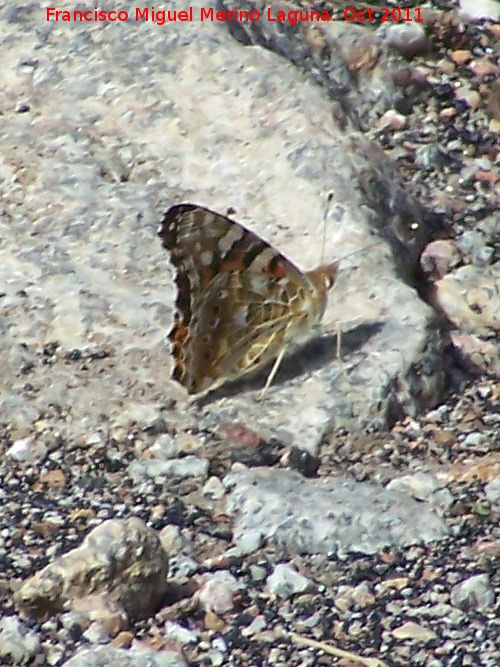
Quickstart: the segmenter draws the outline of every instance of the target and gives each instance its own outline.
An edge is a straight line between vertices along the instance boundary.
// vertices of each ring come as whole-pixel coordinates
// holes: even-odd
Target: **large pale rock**
[[[235,516],[234,539],[239,550],[243,553],[253,552],[264,542],[280,545],[290,554],[305,553],[338,553],[343,555],[350,552],[372,554],[386,547],[399,547],[414,543],[435,541],[445,536],[448,531],[445,523],[433,510],[429,503],[419,502],[403,493],[385,489],[369,483],[357,483],[343,477],[325,478],[306,480],[297,473],[287,470],[256,468],[249,470],[231,473],[224,481],[231,490],[228,500],[228,511]]]
[[[81,598],[97,595],[106,596],[119,604],[130,618],[142,618],[154,613],[164,597],[167,580],[168,559],[156,532],[148,527],[141,519],[135,517],[125,520],[114,519],[106,521],[88,534],[81,546],[58,558],[25,582],[15,595],[17,607],[27,613],[42,616],[73,608],[83,614],[86,608],[91,615],[96,604],[85,604]],[[98,619],[106,625],[105,614],[102,610]],[[111,613],[116,617],[116,608],[110,605]]]
[[[174,651],[127,650],[106,646],[84,650],[78,653],[65,663],[63,667],[186,667],[186,662],[180,654]]]
[[[0,190],[4,215],[0,221],[0,235],[6,250],[0,268],[2,290],[0,408],[15,437],[25,436],[48,406],[57,406],[59,436],[72,439],[96,428],[105,405],[108,422],[126,428],[151,422],[171,398],[185,404],[186,392],[169,378],[171,362],[165,339],[172,322],[175,293],[172,269],[155,233],[163,210],[175,201],[190,200],[224,212],[231,206],[237,219],[265,237],[305,270],[323,261],[341,260],[339,280],[331,294],[322,340],[289,356],[263,403],[255,403],[264,379],[231,390],[199,411],[186,405],[191,425],[212,428],[222,420],[252,423],[261,434],[292,440],[300,447],[315,449],[325,429],[335,426],[383,426],[394,402],[410,414],[441,398],[442,369],[431,309],[400,276],[421,246],[422,213],[404,195],[383,153],[357,131],[339,106],[334,111],[324,89],[277,55],[258,47],[242,47],[220,23],[198,19],[203,0],[194,0],[195,21],[158,26],[154,21],[121,24],[45,22],[43,39],[39,36],[40,11],[25,9],[22,22],[3,22],[3,124]],[[336,360],[336,331],[343,329],[343,361]],[[60,0],[57,10],[74,10],[73,0]],[[112,8],[132,11],[130,3],[120,0]],[[106,57],[98,46],[104,39],[113,58]],[[184,9],[184,3],[174,0],[168,9]],[[382,232],[385,241],[371,248]],[[327,194],[333,195],[325,217]]]

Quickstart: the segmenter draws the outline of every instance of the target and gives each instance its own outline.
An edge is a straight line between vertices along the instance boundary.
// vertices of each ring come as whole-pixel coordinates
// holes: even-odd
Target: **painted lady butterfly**
[[[303,272],[284,256],[253,232],[225,216],[194,204],[183,203],[171,207],[164,215],[159,232],[163,245],[170,253],[176,272],[177,297],[174,323],[169,335],[175,364],[172,377],[184,386],[191,395],[215,389],[228,380],[234,380],[263,367],[274,359],[275,363],[269,375],[261,397],[272,382],[285,352],[313,336],[315,327],[321,322],[327,303],[327,293],[337,279],[338,263],[320,266],[313,270]]]

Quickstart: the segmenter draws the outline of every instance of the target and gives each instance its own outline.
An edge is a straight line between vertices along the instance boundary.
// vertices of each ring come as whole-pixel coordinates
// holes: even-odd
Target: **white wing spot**
[[[219,252],[224,253],[228,251],[233,245],[237,241],[241,239],[245,231],[240,227],[236,225],[232,225],[227,231],[219,240],[218,244],[218,248]]]
[[[213,255],[212,251],[208,250],[204,250],[200,255],[200,261],[203,266],[209,266],[212,264],[213,260]]]

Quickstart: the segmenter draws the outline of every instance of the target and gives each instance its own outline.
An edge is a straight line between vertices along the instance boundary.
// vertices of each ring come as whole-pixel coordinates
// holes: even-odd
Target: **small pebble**
[[[436,633],[430,629],[422,626],[413,622],[407,622],[392,631],[393,636],[397,639],[404,640],[408,639],[426,643],[434,639],[437,637]]]
[[[166,637],[182,644],[196,643],[199,640],[198,633],[174,621],[166,621],[164,628],[165,635]]]
[[[218,615],[221,615],[233,609],[234,603],[234,595],[240,586],[236,579],[227,571],[219,571],[214,574],[206,575],[204,583],[198,592],[198,597],[201,607],[206,611],[211,611]]]
[[[425,52],[427,41],[425,31],[421,24],[417,22],[411,22],[409,23],[395,23],[390,25],[386,30],[386,41],[388,45],[396,49],[406,58],[411,58],[420,53]]]
[[[495,601],[495,595],[490,583],[488,574],[479,574],[468,578],[459,583],[452,589],[450,599],[453,605],[464,611],[472,611],[470,610],[484,611],[491,607]]]
[[[303,592],[308,589],[311,585],[310,581],[287,564],[278,564],[274,569],[273,573],[268,577],[266,586],[268,590],[282,598],[289,598],[295,594]]]
[[[6,456],[21,463],[33,464],[35,463],[40,464],[43,460],[47,452],[47,446],[42,442],[36,439],[32,435],[15,441],[6,452]]]

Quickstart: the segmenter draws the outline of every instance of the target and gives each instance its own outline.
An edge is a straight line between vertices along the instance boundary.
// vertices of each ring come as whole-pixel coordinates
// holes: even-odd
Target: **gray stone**
[[[163,477],[167,478],[176,477],[184,478],[189,477],[206,477],[209,469],[209,463],[208,459],[190,455],[183,458],[165,460],[156,458],[133,461],[128,468],[128,472],[132,479],[138,481],[145,478],[152,478]]]
[[[399,51],[402,55],[408,58],[413,58],[416,54],[424,52],[426,48],[426,34],[422,25],[416,22],[410,23],[394,23],[386,27],[385,38],[388,44]]]
[[[490,18],[497,21],[500,19],[500,6],[498,2],[494,0],[459,0],[460,13],[462,18],[465,18],[471,21],[476,21],[483,18]]]
[[[496,511],[500,511],[500,478],[496,477],[487,483],[485,487],[485,493],[486,497]]]
[[[192,557],[187,555],[180,554],[172,557],[169,560],[169,579],[175,579],[177,582],[186,580],[199,569],[199,563]]]
[[[64,663],[63,667],[186,667],[187,663],[179,653],[171,651],[131,650],[127,650],[106,646],[87,650],[83,650]]]
[[[478,266],[474,265],[462,266],[447,275],[436,284],[437,291],[436,295],[439,304],[452,322],[464,332],[489,337],[496,335],[500,328],[500,292],[498,288],[500,281],[500,266],[498,263],[490,266]]]
[[[10,458],[20,463],[31,464],[41,464],[47,453],[47,446],[42,442],[31,436],[27,437],[16,440],[6,452],[6,455]]]
[[[388,224],[393,237],[412,220],[422,230],[423,217],[399,185],[386,155],[341,117],[337,122],[326,92],[279,56],[259,48],[243,48],[216,22],[198,20],[161,28],[152,21],[140,23],[141,37],[133,49],[124,48],[124,24],[106,36],[109,51],[120,54],[115,62],[91,56],[93,40],[99,40],[102,24],[51,24],[51,29],[67,34],[72,47],[40,45],[39,63],[30,76],[30,105],[40,113],[40,127],[32,124],[31,114],[9,114],[2,144],[2,204],[12,217],[1,227],[5,256],[0,266],[0,284],[8,286],[1,306],[6,328],[0,337],[3,370],[0,380],[0,411],[13,425],[14,438],[24,435],[49,404],[72,416],[66,422],[68,442],[94,433],[105,405],[108,422],[127,428],[153,423],[168,399],[182,405],[186,420],[202,428],[243,417],[267,436],[283,431],[302,448],[315,450],[325,430],[334,426],[385,425],[393,386],[402,390],[398,397],[412,414],[423,396],[431,405],[440,397],[439,364],[430,364],[432,380],[424,393],[406,376],[433,346],[427,346],[433,311],[400,276],[394,259],[407,253],[392,253],[385,242],[373,247],[373,229],[383,234]],[[175,294],[172,269],[155,233],[164,208],[176,201],[193,199],[223,213],[232,205],[238,220],[266,238],[305,270],[319,263],[340,260],[340,272],[325,315],[323,331],[307,349],[290,354],[262,404],[254,401],[262,378],[199,409],[186,403],[186,392],[168,377],[172,362],[165,339],[173,317]],[[112,350],[106,359],[94,359],[85,372],[85,381],[74,380],[81,364],[74,351]],[[17,28],[9,25],[3,52],[7,62],[19,62]],[[40,350],[47,340],[59,344],[51,364],[40,363]],[[11,99],[25,99],[24,78],[11,74]],[[343,362],[335,359],[337,325],[344,331]],[[17,371],[32,362],[29,379],[34,391],[25,393],[26,378]],[[401,245],[422,248],[422,239],[413,235]],[[113,81],[112,106],[101,90]],[[389,85],[393,78],[388,67],[379,67]],[[197,17],[205,2],[196,0],[192,6]],[[168,9],[184,9],[184,3],[174,0]],[[326,217],[325,240],[318,231]],[[326,215],[327,192],[334,193]],[[152,474],[175,474],[158,467]],[[331,71],[347,69],[332,62]],[[344,43],[353,42],[345,28]],[[332,21],[324,30],[338,30]]]
[[[282,598],[288,598],[298,593],[304,592],[311,586],[311,582],[289,565],[283,564],[278,564],[267,580],[267,588],[270,592],[275,594]]]
[[[173,621],[167,621],[164,628],[165,636],[172,640],[181,644],[185,644],[196,643],[199,639],[199,632],[196,632],[180,624]]]
[[[495,601],[495,594],[490,582],[488,574],[480,574],[469,577],[452,588],[450,599],[452,604],[462,610],[467,611],[471,610],[484,611],[493,605]]]
[[[240,552],[248,553],[257,549],[264,540],[285,546],[289,553],[325,553],[357,551],[370,554],[388,546],[398,546],[437,540],[448,533],[444,521],[435,514],[427,503],[419,502],[398,491],[392,491],[366,483],[357,483],[344,478],[306,480],[297,473],[287,470],[255,468],[247,471],[231,473],[225,479],[225,484],[231,491],[228,498],[227,509],[234,517],[234,539]]]
[[[486,451],[488,450],[487,439],[483,433],[479,432],[474,432],[468,434],[461,443],[463,447],[474,449],[479,447],[482,451],[486,446]]]
[[[148,451],[148,454],[159,459],[172,459],[176,458],[181,450],[179,445],[173,437],[166,433],[165,433],[158,437]]]
[[[0,620],[0,661],[5,661],[5,665],[16,665],[23,664],[27,662],[38,654],[40,649],[40,639],[38,633],[29,629],[17,616],[6,616]]]
[[[386,488],[408,494],[419,500],[429,500],[433,493],[438,489],[440,485],[435,477],[431,473],[418,472],[396,478],[388,483]]]
[[[205,580],[197,594],[201,607],[206,611],[212,611],[218,615],[223,614],[233,609],[233,601],[234,595],[242,586],[229,571],[221,570],[213,574],[206,574],[204,578]]]

